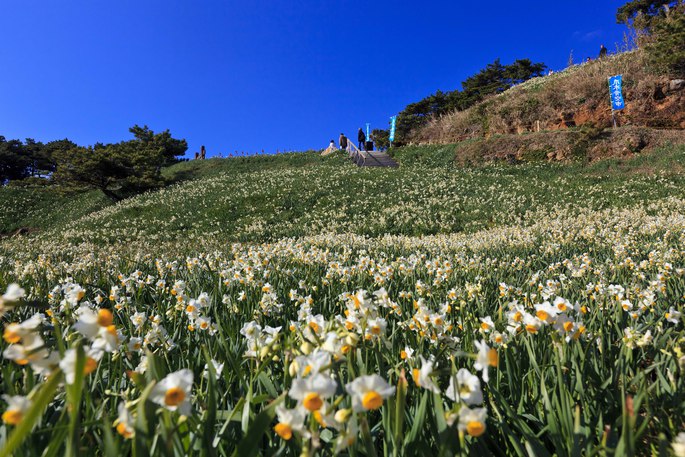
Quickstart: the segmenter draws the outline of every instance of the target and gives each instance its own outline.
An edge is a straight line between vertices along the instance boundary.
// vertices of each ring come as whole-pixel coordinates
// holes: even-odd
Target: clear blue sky
[[[572,50],[576,61],[596,55],[602,42],[611,50],[622,41],[625,28],[615,23],[615,10],[627,0],[595,0],[506,2],[415,1],[243,0],[1,0],[0,31],[0,134],[8,138],[33,138],[43,141],[68,137],[77,143],[112,142],[130,138],[127,128],[137,123],[156,130],[170,129],[174,136],[188,139],[189,155],[204,144],[210,155],[240,151],[247,152],[323,148],[342,131],[356,138],[356,129],[368,122],[374,127],[387,127],[387,118],[407,105],[436,91],[457,89],[461,81],[498,57],[505,63],[527,57],[556,69],[564,68]]]

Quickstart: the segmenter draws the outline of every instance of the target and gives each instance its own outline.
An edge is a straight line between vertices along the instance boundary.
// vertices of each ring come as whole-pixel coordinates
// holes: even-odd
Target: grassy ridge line
[[[114,204],[99,191],[73,192],[65,192],[58,187],[31,187],[5,186],[0,188],[0,235],[4,234],[8,235],[21,228],[27,228],[31,230],[45,230],[62,227],[102,209]],[[188,180],[208,178],[224,172],[236,173],[283,167],[303,167],[316,165],[325,162],[317,153],[307,152],[263,156],[241,157],[228,160],[214,159],[184,162],[165,168],[162,173],[169,182],[178,184]]]

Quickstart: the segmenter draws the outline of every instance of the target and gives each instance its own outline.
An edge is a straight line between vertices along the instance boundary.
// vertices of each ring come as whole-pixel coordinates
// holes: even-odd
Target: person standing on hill
[[[345,150],[347,149],[348,144],[348,140],[344,134],[342,133],[341,132],[339,139],[339,141],[340,149]]]
[[[606,57],[608,52],[606,47],[605,47],[603,43],[600,48],[599,57],[599,58],[603,58]]]
[[[358,133],[358,137],[359,149],[361,150],[365,150],[366,136],[362,128],[359,128]]]

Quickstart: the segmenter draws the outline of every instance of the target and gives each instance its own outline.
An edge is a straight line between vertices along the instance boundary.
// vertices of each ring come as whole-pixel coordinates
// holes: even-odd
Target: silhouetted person
[[[348,140],[346,136],[342,133],[341,132],[339,139],[340,150],[341,149],[346,150],[348,145]]]
[[[358,133],[358,137],[359,149],[361,150],[365,150],[366,136],[362,128],[359,128]]]
[[[199,152],[195,152],[195,160],[199,159]]]
[[[599,58],[603,58],[606,57],[608,52],[606,47],[605,47],[603,43],[600,48],[599,57]]]
[[[204,160],[206,157],[206,150],[204,145],[202,145],[201,148],[200,154],[202,159]]]

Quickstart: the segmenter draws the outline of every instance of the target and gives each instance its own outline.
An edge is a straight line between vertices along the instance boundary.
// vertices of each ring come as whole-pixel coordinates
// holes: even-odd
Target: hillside
[[[671,130],[667,134],[681,144],[685,142],[685,80],[671,78],[648,71],[643,51],[632,51],[569,67],[565,70],[548,76],[532,79],[484,101],[464,111],[457,111],[429,121],[427,125],[413,132],[407,141],[418,144],[429,143],[446,144],[475,139],[488,139],[500,136],[575,130],[579,128],[602,129],[612,127],[612,120],[607,79],[611,75],[622,74],[624,78],[624,95],[627,109],[616,113],[618,125],[639,128],[641,137],[640,148],[658,148],[661,132]],[[617,155],[611,151],[607,153],[595,151],[588,154],[596,158]],[[506,151],[506,145],[498,148],[501,156],[513,151]],[[653,129],[658,129],[659,134],[649,133]],[[555,143],[551,141],[546,144],[550,146]],[[569,157],[560,155],[564,159]]]
[[[9,233],[20,228],[28,230],[36,248],[54,243],[66,245],[97,245],[153,243],[172,246],[191,238],[213,246],[226,242],[251,241],[257,242],[330,233],[347,233],[374,237],[386,234],[416,236],[437,234],[470,233],[497,226],[529,225],[542,214],[548,214],[562,208],[566,211],[628,207],[675,194],[685,183],[681,170],[685,164],[684,148],[672,146],[626,159],[618,158],[588,165],[581,163],[558,165],[534,162],[512,165],[494,163],[488,166],[457,166],[454,162],[455,150],[466,147],[464,143],[457,145],[397,148],[393,153],[403,166],[399,169],[369,169],[355,167],[341,157],[322,158],[315,152],[282,155],[184,162],[165,169],[164,174],[173,185],[113,204],[95,191],[62,195],[52,188],[26,189],[7,187],[0,190],[2,214],[0,232]],[[581,205],[577,203],[593,193],[601,193],[602,198]],[[5,240],[7,248],[23,242],[21,236]]]
[[[671,145],[646,153],[589,162],[493,161],[481,166],[455,163],[455,150],[465,144],[397,148],[398,169],[358,168],[340,156],[323,158],[317,153],[186,162],[164,170],[170,186],[112,204],[95,192],[59,194],[56,189],[0,188],[0,206],[31,225],[26,233],[0,239],[0,307],[3,329],[0,389],[20,396],[34,391],[26,420],[42,420],[38,429],[2,424],[7,443],[23,455],[61,454],[65,446],[101,445],[107,455],[200,455],[197,449],[216,449],[215,455],[301,455],[302,446],[316,446],[322,456],[343,452],[384,455],[526,455],[529,448],[537,455],[649,455],[655,447],[667,448],[685,426],[683,404],[685,244],[685,147]],[[304,428],[286,429],[289,413],[299,408],[297,384],[315,379],[328,383],[328,397]],[[359,401],[353,387],[365,381],[378,391]],[[9,284],[15,283],[28,295],[16,308]],[[182,405],[166,403],[169,392],[182,397]],[[182,392],[167,385],[183,376]],[[38,341],[38,352],[21,345]],[[53,372],[47,380],[29,373]],[[169,445],[159,452],[160,435]],[[51,317],[43,322],[35,307]],[[3,223],[18,224],[8,216]]]

